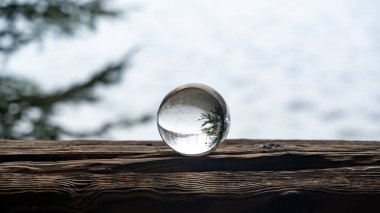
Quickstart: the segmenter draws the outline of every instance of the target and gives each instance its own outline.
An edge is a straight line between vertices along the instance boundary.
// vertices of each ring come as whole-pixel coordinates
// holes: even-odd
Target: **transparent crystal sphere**
[[[175,89],[165,96],[159,108],[157,116],[157,123],[159,132],[163,140],[174,150],[181,154],[189,156],[193,156],[206,154],[213,150],[218,144],[226,138],[230,124],[230,114],[227,106],[220,94],[210,87],[202,84],[193,83],[180,86]]]

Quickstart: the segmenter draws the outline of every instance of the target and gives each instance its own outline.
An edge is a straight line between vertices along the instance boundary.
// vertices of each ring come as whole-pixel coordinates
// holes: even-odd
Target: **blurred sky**
[[[90,129],[99,125],[106,120],[123,116],[137,117],[145,112],[155,114],[162,99],[168,92],[183,83],[196,82],[207,84],[217,90],[225,99],[230,109],[232,122],[228,138],[307,139],[343,139],[380,140],[380,0],[344,0],[340,1],[324,0],[305,1],[297,0],[284,1],[276,0],[259,1],[247,0],[223,1],[219,0],[197,1],[156,0],[124,1],[120,0],[115,2],[116,7],[132,10],[121,20],[102,21],[96,33],[83,32],[73,39],[51,37],[42,44],[33,44],[16,53],[6,65],[11,73],[25,76],[38,82],[47,90],[61,88],[88,78],[90,74],[109,62],[117,60],[132,47],[138,45],[141,49],[132,60],[133,67],[127,71],[121,84],[98,91],[104,101],[94,105],[87,104],[62,106],[55,117],[56,121],[75,129]],[[128,129],[115,129],[103,138],[121,140],[144,139],[160,139],[155,121]]]

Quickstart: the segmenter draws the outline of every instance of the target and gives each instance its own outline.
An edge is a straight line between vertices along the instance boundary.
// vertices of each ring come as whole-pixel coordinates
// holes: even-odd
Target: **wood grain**
[[[160,141],[22,141],[0,140],[0,206],[3,212],[215,212],[380,212],[380,143],[371,141],[342,141],[250,140],[240,139],[226,141],[214,152],[206,156],[198,157],[185,157],[177,154]]]

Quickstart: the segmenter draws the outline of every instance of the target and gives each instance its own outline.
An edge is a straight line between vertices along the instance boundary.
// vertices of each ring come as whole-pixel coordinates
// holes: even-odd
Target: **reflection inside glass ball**
[[[160,106],[157,116],[157,123],[160,135],[165,142],[173,149],[183,155],[200,155],[205,154],[211,151],[222,141],[226,138],[229,129],[230,121],[230,115],[226,104],[220,94],[210,87],[202,84],[185,84],[173,90],[165,97]]]

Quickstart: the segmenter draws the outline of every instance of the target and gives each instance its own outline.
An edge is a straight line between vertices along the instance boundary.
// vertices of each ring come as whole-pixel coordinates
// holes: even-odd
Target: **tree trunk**
[[[217,150],[207,156],[197,157],[185,157],[177,154],[160,141],[22,141],[0,140],[0,206],[1,212],[184,212],[335,212],[380,212],[380,142],[349,141],[241,140],[228,140],[219,146]]]

